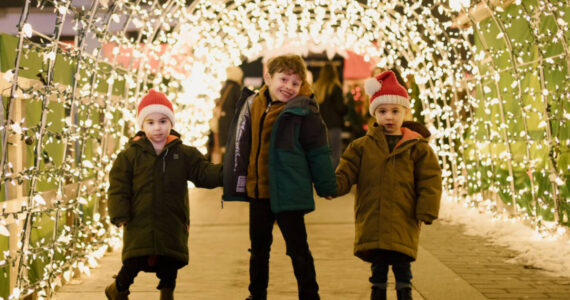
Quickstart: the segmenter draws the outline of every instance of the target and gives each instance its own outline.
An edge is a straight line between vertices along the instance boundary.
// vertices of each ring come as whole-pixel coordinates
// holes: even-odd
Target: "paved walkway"
[[[467,300],[490,299],[570,299],[570,278],[552,277],[542,271],[527,266],[510,264],[505,261],[515,254],[506,248],[488,245],[483,238],[464,235],[460,226],[447,224],[443,219],[430,226],[423,226],[418,259],[413,265],[413,299],[456,299]],[[248,227],[248,207],[246,203],[224,203],[224,209],[220,208],[221,189],[208,190],[194,189],[190,191],[191,203],[190,264],[179,272],[175,295],[176,299],[219,300],[243,300],[247,297],[249,248]],[[316,211],[308,215],[306,219],[311,250],[314,256],[321,297],[324,300],[369,300],[370,286],[368,282],[371,267],[353,256],[352,250],[354,234],[352,194],[330,201],[318,198]],[[92,270],[91,274],[63,287],[55,296],[60,300],[86,300],[105,299],[103,288],[112,281],[112,277],[120,268],[120,251],[115,251],[102,259],[98,268]],[[276,225],[270,263],[270,278],[268,298],[272,300],[297,299],[297,289],[289,257],[285,255],[285,246],[281,235]],[[131,289],[130,299],[158,299],[157,280],[152,273],[140,273]],[[394,280],[390,277],[388,299],[395,299]]]

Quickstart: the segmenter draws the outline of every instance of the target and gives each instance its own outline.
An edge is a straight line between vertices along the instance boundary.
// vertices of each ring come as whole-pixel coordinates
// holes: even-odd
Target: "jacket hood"
[[[414,131],[418,133],[423,137],[427,139],[431,136],[431,132],[422,124],[414,121],[404,121],[402,125],[402,127],[404,127]]]
[[[296,96],[296,97],[290,100],[286,103],[285,109],[300,108],[308,108],[313,112],[318,112],[319,108],[317,102],[314,98],[315,97],[300,96]]]

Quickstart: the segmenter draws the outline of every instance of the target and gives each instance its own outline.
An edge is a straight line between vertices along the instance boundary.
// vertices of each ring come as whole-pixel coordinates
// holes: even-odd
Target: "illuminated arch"
[[[570,118],[570,61],[568,24],[570,20],[570,8],[567,1],[524,0],[508,1],[484,0],[471,5],[469,0],[445,1],[365,1],[279,0],[271,1],[95,0],[86,8],[71,6],[71,1],[39,1],[47,11],[53,9],[55,28],[51,37],[37,32],[28,17],[31,1],[26,0],[18,26],[13,66],[0,75],[2,92],[7,104],[3,116],[1,172],[4,186],[25,191],[19,199],[5,199],[5,209],[0,217],[0,232],[5,232],[5,222],[22,224],[19,253],[5,261],[16,264],[16,293],[25,294],[33,291],[50,295],[58,281],[72,276],[79,261],[92,259],[108,240],[73,245],[75,239],[99,233],[107,238],[111,237],[99,212],[106,187],[105,175],[119,145],[125,142],[134,117],[134,106],[148,87],[156,87],[167,92],[178,108],[176,116],[185,141],[200,147],[205,145],[209,119],[228,65],[276,54],[275,48],[300,53],[325,52],[329,56],[351,50],[377,62],[383,67],[399,69],[405,79],[410,74],[420,90],[414,96],[433,135],[431,142],[441,159],[446,190],[455,200],[499,216],[505,210],[522,222],[529,222],[542,233],[563,232],[569,224],[570,130],[567,123]],[[33,164],[16,166],[10,161],[9,141],[19,144],[28,143],[35,154]],[[23,100],[41,102],[39,124],[27,124],[16,108]],[[53,234],[44,241],[31,242],[32,225],[44,221],[43,215],[55,218]],[[66,16],[76,27],[77,45],[64,46],[59,41]],[[33,256],[51,262],[37,279],[29,280],[26,271],[34,262]],[[50,148],[75,149],[78,159],[46,157],[43,151]],[[72,65],[68,80],[57,79],[56,63],[63,61]],[[26,69],[28,60],[35,55],[42,64],[40,79]],[[75,222],[68,228],[60,229],[57,221],[64,212],[69,212]],[[37,184],[55,181],[53,200]],[[78,186],[72,197],[66,198],[66,184],[70,179]],[[36,35],[48,41],[40,45],[29,42]],[[95,203],[88,216],[80,207]],[[61,114],[56,116],[50,104],[58,103]],[[90,171],[95,173],[92,184],[85,183]],[[57,260],[58,253],[69,253],[69,259]],[[75,117],[74,112],[87,114],[87,118]]]

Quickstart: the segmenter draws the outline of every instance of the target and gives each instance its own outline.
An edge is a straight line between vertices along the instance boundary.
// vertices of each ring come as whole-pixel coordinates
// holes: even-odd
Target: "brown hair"
[[[292,74],[297,74],[304,83],[306,80],[307,69],[304,60],[298,55],[288,54],[290,55],[283,55],[272,58],[268,61],[267,65],[267,69],[268,73],[272,76],[276,73],[281,72]]]
[[[276,73],[283,72],[283,73],[294,74],[298,75],[302,81],[302,86],[299,94],[302,95],[308,96],[312,94],[312,90],[309,83],[307,81],[307,68],[305,63],[302,57],[298,55],[292,54],[285,54],[287,55],[282,55],[271,58],[267,63],[267,71],[270,76],[272,76]]]
[[[338,76],[336,68],[332,63],[328,62],[320,69],[318,77],[314,84],[315,94],[316,99],[319,103],[323,103],[326,97],[331,94],[334,87],[337,86],[341,86]]]

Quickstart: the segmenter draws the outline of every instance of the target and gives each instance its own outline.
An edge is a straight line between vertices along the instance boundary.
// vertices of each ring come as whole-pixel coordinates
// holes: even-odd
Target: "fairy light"
[[[95,49],[92,55],[77,47],[41,47],[28,43],[20,50],[24,56],[36,55],[45,62],[40,74],[48,74],[50,62],[81,63],[80,71],[73,76],[77,87],[53,83],[47,88],[15,89],[12,101],[23,98],[33,104],[46,97],[61,100],[50,105],[45,129],[22,119],[3,124],[1,133],[30,145],[42,141],[41,149],[46,152],[38,168],[28,165],[19,170],[9,161],[5,161],[2,178],[5,185],[15,189],[34,180],[56,189],[56,198],[43,196],[41,189],[32,190],[31,198],[17,212],[0,214],[0,235],[8,235],[7,224],[30,216],[34,228],[53,228],[54,235],[36,240],[22,239],[20,253],[4,253],[0,265],[7,273],[7,266],[23,260],[28,271],[44,263],[46,269],[34,278],[25,275],[11,293],[12,299],[35,291],[40,299],[51,297],[55,288],[81,273],[87,273],[109,246],[120,245],[119,232],[110,226],[99,210],[108,187],[106,176],[118,152],[133,134],[136,103],[149,86],[165,92],[175,105],[177,126],[184,142],[205,150],[214,101],[218,97],[227,66],[291,51],[305,56],[312,52],[325,53],[329,58],[352,50],[383,68],[399,68],[403,78],[412,78],[420,90],[413,100],[423,106],[421,113],[432,134],[431,143],[439,157],[443,170],[445,188],[452,200],[502,220],[531,224],[543,240],[566,236],[570,209],[567,177],[570,173],[568,121],[570,107],[568,25],[570,21],[566,2],[516,1],[505,9],[491,1],[448,0],[424,8],[419,1],[368,1],[365,5],[356,1],[295,0],[253,1],[194,1],[186,9],[184,0],[100,1],[90,9],[109,12],[108,17],[89,22],[90,12],[69,5],[71,0],[45,0],[57,14],[71,16],[79,39],[93,33],[100,42],[115,45],[103,64],[103,49]],[[82,183],[71,197],[63,192],[63,183],[93,180],[92,187]],[[138,29],[138,37],[127,37],[124,30],[110,32],[109,24]],[[30,39],[35,29],[26,21],[20,28],[22,38]],[[4,73],[3,81],[18,83],[15,70]],[[530,28],[522,41],[513,33],[518,28]],[[492,15],[480,20],[475,9],[483,9]],[[57,150],[68,149],[71,155],[54,156]],[[462,17],[468,26],[452,27]],[[25,237],[33,228],[24,228],[18,237]],[[72,223],[66,224],[66,215],[71,216]],[[78,120],[69,112],[77,112]],[[85,211],[93,205],[93,213]]]

